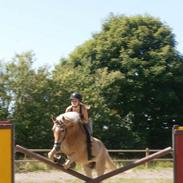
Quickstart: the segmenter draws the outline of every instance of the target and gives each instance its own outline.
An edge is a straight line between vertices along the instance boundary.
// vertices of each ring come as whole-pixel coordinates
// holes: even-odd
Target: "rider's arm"
[[[65,112],[71,112],[71,107],[73,106],[70,106],[66,108]]]
[[[83,120],[81,120],[85,123],[88,123],[88,119],[89,121],[88,117],[89,119],[88,114],[88,110],[84,107],[82,108]]]

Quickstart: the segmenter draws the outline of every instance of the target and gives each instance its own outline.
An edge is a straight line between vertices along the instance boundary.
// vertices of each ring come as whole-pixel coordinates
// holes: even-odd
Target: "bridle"
[[[62,137],[60,141],[61,145],[62,143],[65,139],[67,132],[67,128],[66,128],[64,123],[62,122],[64,121],[58,120],[60,121],[56,120],[55,123],[57,128],[58,127],[60,131],[60,133],[63,133]]]

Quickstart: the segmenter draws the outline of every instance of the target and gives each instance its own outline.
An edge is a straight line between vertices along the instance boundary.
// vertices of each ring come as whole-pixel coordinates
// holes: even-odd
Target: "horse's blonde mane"
[[[80,120],[80,116],[79,113],[75,112],[68,112],[64,113],[60,115],[55,119],[59,121],[61,121],[63,120],[64,117],[65,119],[73,122],[76,123],[80,122],[81,118]]]

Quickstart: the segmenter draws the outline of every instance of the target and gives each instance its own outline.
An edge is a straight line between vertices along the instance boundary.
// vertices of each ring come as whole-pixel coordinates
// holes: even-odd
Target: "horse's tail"
[[[105,150],[105,154],[106,166],[107,168],[112,170],[116,169],[116,166],[112,160],[106,148]]]

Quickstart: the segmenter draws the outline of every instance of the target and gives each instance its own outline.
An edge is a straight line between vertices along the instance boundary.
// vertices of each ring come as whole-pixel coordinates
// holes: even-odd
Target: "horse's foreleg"
[[[105,169],[104,165],[96,165],[96,168],[97,176],[100,176],[104,174]]]
[[[67,159],[63,166],[64,166],[65,170],[66,169],[70,168],[71,164],[75,161],[68,159]]]
[[[53,149],[48,153],[48,158],[52,160],[54,160],[54,156],[56,153],[56,152],[55,148],[51,148]]]
[[[105,160],[103,156],[102,157],[101,155],[100,160],[99,159],[96,163],[96,168],[97,176],[100,176],[104,174],[105,168]]]
[[[92,177],[92,170],[88,165],[84,165],[84,167],[83,167],[86,175],[89,177]]]

